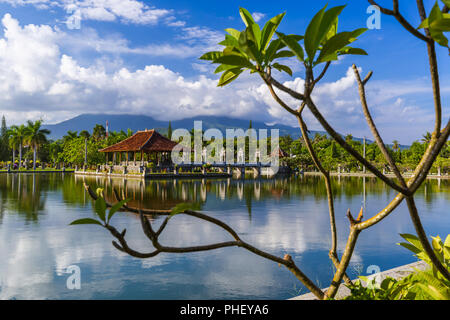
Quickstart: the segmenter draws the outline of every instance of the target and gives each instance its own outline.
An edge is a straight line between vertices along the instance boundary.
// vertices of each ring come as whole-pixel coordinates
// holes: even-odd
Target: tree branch
[[[109,230],[112,235],[119,241],[120,245],[113,240],[114,247],[123,252],[137,258],[150,258],[162,253],[187,253],[208,251],[228,247],[241,247],[257,255],[285,266],[289,270],[319,299],[322,300],[326,298],[324,292],[313,283],[296,265],[290,256],[286,255],[283,259],[261,250],[241,240],[237,233],[231,227],[219,220],[198,212],[188,210],[179,214],[191,216],[214,224],[220,227],[231,235],[235,240],[199,246],[181,247],[170,247],[162,245],[159,241],[159,237],[167,225],[170,220],[171,216],[167,216],[156,233],[153,229],[149,220],[145,215],[146,210],[138,210],[141,223],[144,233],[149,239],[156,250],[150,253],[142,253],[130,248],[125,239],[126,229],[121,234],[112,226],[108,224],[103,226]],[[84,186],[94,200],[98,198],[97,196],[88,185],[84,184]],[[115,190],[115,195],[118,201],[121,201],[117,192]],[[126,210],[128,211],[136,209],[127,207]]]
[[[355,64],[352,65],[358,85],[360,98],[363,110],[366,120],[380,150],[394,172],[397,178],[400,182],[402,187],[406,189],[406,183],[404,179],[390,154],[389,153],[377,129],[369,110],[367,103],[365,89],[365,85],[370,78],[373,73],[371,71],[366,78],[362,81],[358,70]]]
[[[379,178],[392,188],[405,195],[409,195],[410,191],[398,185],[383,174],[375,167],[363,157],[344,140],[330,125],[325,119],[315,105],[311,98],[312,97],[307,96],[305,101],[306,101],[308,107],[312,113],[320,123],[322,126],[334,139],[337,142],[350,154],[357,160],[362,164],[376,176]]]
[[[404,28],[410,32],[411,34],[424,41],[427,42],[433,41],[432,39],[424,35],[415,29],[400,13],[398,7],[398,1],[395,0],[393,1],[394,5],[394,10],[390,10],[382,7],[377,4],[374,0],[368,0],[369,3],[380,8],[380,11],[384,14],[392,16],[396,18]]]

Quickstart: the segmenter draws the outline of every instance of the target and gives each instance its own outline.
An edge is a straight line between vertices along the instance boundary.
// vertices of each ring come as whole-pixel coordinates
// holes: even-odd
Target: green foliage
[[[193,210],[193,211],[202,209],[199,203],[181,203],[177,205],[171,210],[170,216],[173,216],[184,212],[188,210]]]
[[[448,38],[443,34],[450,31],[450,14],[442,12],[437,1],[436,2],[431,11],[427,19],[426,19],[420,24],[419,29],[424,28],[428,28],[430,32],[432,38],[440,45],[444,47],[449,48],[449,43]],[[441,0],[445,5],[449,6],[449,0]]]
[[[419,270],[400,280],[389,278],[384,279],[381,283],[377,283],[375,279],[370,279],[367,277],[360,277],[350,288],[351,294],[346,300],[442,300],[450,300],[450,282],[438,272],[425,252],[417,236],[409,234],[400,235],[408,242],[398,243],[414,253],[416,257],[425,262],[431,267],[427,270],[423,271]],[[444,243],[439,236],[433,238],[432,244],[434,252],[442,264],[450,271],[450,235],[448,235]],[[366,286],[363,285],[362,281],[366,282]]]
[[[368,54],[364,50],[347,46],[356,40],[367,29],[358,29],[354,31],[338,33],[338,17],[345,6],[334,7],[326,10],[326,6],[314,16],[307,29],[305,35],[287,35],[277,31],[277,30],[286,13],[279,14],[268,21],[262,29],[254,20],[249,12],[243,8],[239,10],[241,18],[247,28],[241,31],[230,28],[226,29],[225,39],[218,44],[226,47],[221,51],[214,51],[206,53],[199,58],[203,60],[207,60],[219,65],[214,73],[222,73],[218,86],[225,86],[239,77],[244,71],[248,70],[252,73],[268,72],[272,68],[293,76],[291,68],[277,61],[278,59],[296,57],[302,63],[311,68],[321,63],[337,60],[340,55],[353,54],[364,55]],[[300,40],[304,40],[303,44],[306,51],[307,57],[301,44]],[[278,39],[272,39],[276,32]],[[316,60],[317,52],[320,53]]]
[[[94,210],[100,221],[95,219],[89,218],[85,218],[73,221],[70,225],[94,224],[103,226],[107,226],[112,218],[130,199],[126,199],[116,203],[109,209],[108,216],[106,216],[107,206],[103,196],[103,189],[98,188],[97,191],[98,198],[94,201]]]

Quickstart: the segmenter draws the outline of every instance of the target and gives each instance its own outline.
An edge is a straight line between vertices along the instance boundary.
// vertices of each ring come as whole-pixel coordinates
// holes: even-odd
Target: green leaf
[[[171,211],[170,216],[173,216],[177,214],[182,213],[188,210],[197,211],[195,210],[200,210],[201,208],[199,203],[183,203],[176,205]]]
[[[283,47],[284,47],[284,44],[278,39],[271,41],[268,47],[267,48],[265,56],[265,62],[268,63],[273,60],[273,57],[277,51]]]
[[[450,0],[440,0],[449,8],[450,8]]]
[[[446,238],[445,243],[444,241],[444,246],[450,248],[450,233]]]
[[[229,33],[231,36],[237,40],[239,39],[240,35],[241,32],[237,30],[232,28],[229,28],[224,30]]]
[[[421,251],[417,248],[409,243],[398,243],[398,245],[402,246],[416,254],[420,253]]]
[[[286,13],[282,13],[274,17],[267,22],[264,27],[262,31],[261,42],[260,48],[265,51],[270,42],[275,32],[278,28]]]
[[[129,197],[128,199],[123,200],[117,203],[113,206],[111,208],[109,211],[109,213],[107,222],[109,223],[110,220],[117,211],[123,207],[123,205],[130,201]]]
[[[241,34],[239,40],[239,46],[241,50],[245,52],[248,56],[251,59],[255,61],[259,64],[262,64],[262,57],[253,39],[252,31],[248,28],[243,32]]]
[[[295,54],[291,51],[283,50],[278,52],[274,55],[272,60],[274,60],[280,58],[287,58],[295,56]]]
[[[215,63],[219,63],[229,65],[247,68],[252,69],[256,68],[254,66],[249,60],[242,56],[234,55],[224,55],[214,60]]]
[[[218,44],[227,47],[238,47],[239,45],[238,39],[237,39],[230,35],[225,35],[225,40],[224,40]]]
[[[338,55],[368,55],[368,53],[364,50],[359,48],[345,47],[338,52]]]
[[[102,221],[105,221],[106,209],[106,203],[103,197],[99,197],[95,202],[94,207],[94,209],[97,214]]]
[[[422,23],[418,28],[428,27],[432,38],[439,44],[444,47],[448,47],[449,42],[447,38],[444,36],[443,32],[450,31],[450,19],[447,18],[448,15],[445,15],[442,13],[437,1],[433,7],[427,20]]]
[[[325,12],[326,6],[318,12],[314,17],[311,22],[308,26],[305,35],[305,49],[308,55],[309,61],[312,64],[317,51],[320,45],[325,38],[328,34],[330,30],[335,26],[335,22],[339,15],[346,6],[342,6],[334,7]]]
[[[337,56],[340,50],[356,40],[358,36],[368,30],[366,29],[358,29],[352,32],[342,32],[337,34],[331,38],[325,43],[315,64],[316,65],[320,63],[335,60],[337,59]],[[346,54],[352,54],[347,52]]]
[[[399,235],[414,246],[421,251],[423,251],[423,248],[420,241],[417,236],[410,234],[401,234]]]
[[[255,22],[252,16],[249,12],[249,11],[244,8],[240,7],[239,11],[242,19],[246,26],[249,27],[253,24],[255,24]]]
[[[215,74],[220,73],[227,70],[234,69],[237,67],[235,66],[222,64],[218,66],[214,72]]]
[[[70,225],[80,225],[95,224],[103,226],[104,225],[100,222],[94,219],[89,218],[86,218],[82,219],[76,220],[70,223]]]
[[[223,56],[223,52],[217,51],[211,51],[213,52],[209,52],[202,55],[199,59],[204,60],[209,60],[213,61],[217,59],[222,56]]]
[[[281,72],[283,71],[287,73],[291,76],[293,75],[293,72],[292,71],[288,66],[279,64],[278,63],[274,63],[272,66],[276,69]]]
[[[226,85],[238,78],[238,76],[244,71],[240,68],[236,68],[234,69],[228,70],[223,73],[219,81],[218,86],[221,87]]]
[[[253,39],[255,43],[257,48],[259,49],[260,48],[261,40],[261,31],[259,25],[255,23],[256,24],[252,24],[250,28],[249,26],[249,31],[250,29],[253,36]]]
[[[277,32],[277,35],[284,44],[296,55],[299,60],[299,61],[303,62],[304,60],[304,54],[303,49],[298,42],[292,37],[287,36],[281,33]]]

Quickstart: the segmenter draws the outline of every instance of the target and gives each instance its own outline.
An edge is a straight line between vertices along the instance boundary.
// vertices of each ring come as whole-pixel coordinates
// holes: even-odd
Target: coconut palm
[[[66,135],[64,137],[63,135],[63,140],[66,141],[70,141],[78,137],[78,132],[76,131],[69,131],[71,130],[67,131]]]
[[[425,144],[429,144],[431,142],[432,134],[429,132],[425,132],[427,133],[423,135],[422,142],[427,143]]]
[[[399,150],[400,146],[399,141],[395,140],[392,142],[392,149],[396,152]]]
[[[15,154],[19,144],[18,137],[18,127],[14,125],[8,129],[7,133],[9,145],[12,150],[12,161],[14,167],[15,159]]]
[[[27,122],[25,142],[33,149],[33,170],[37,169],[36,168],[36,154],[39,147],[41,145],[47,141],[46,135],[50,134],[50,131],[46,129],[41,129],[42,123],[42,119],[34,122],[30,121]]]
[[[84,130],[80,132],[79,136],[85,138],[85,139],[89,139],[90,137],[90,133],[86,130]]]
[[[9,129],[8,135],[9,133],[10,141],[10,145],[13,150],[13,165],[15,162],[15,153],[17,147],[19,151],[19,170],[22,165],[22,150],[26,136],[27,132],[27,128],[23,125],[18,126],[14,125]]]

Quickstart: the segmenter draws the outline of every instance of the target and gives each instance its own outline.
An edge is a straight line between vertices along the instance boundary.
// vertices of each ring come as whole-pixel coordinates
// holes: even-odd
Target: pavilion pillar
[[[134,153],[133,157],[134,161],[133,159],[134,163],[134,166],[136,166],[136,153],[134,150],[133,155]]]
[[[141,164],[143,167],[144,163],[144,153],[145,152],[141,151]]]

